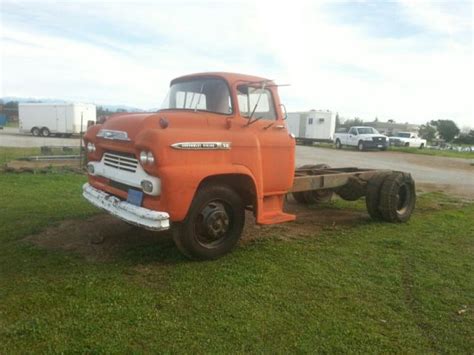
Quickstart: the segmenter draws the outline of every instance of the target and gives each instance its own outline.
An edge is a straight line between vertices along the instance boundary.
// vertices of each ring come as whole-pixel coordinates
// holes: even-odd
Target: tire
[[[357,180],[351,178],[347,184],[340,187],[336,190],[336,193],[343,199],[349,201],[355,201],[365,195],[365,189],[363,185]]]
[[[357,145],[359,151],[364,151],[365,149],[363,141],[359,141],[358,143],[358,147]]]
[[[33,127],[31,131],[32,135],[36,137],[38,137],[40,134],[41,133],[39,128],[35,127]]]
[[[241,198],[235,191],[226,186],[221,185],[205,186],[199,190],[193,200],[185,220],[179,223],[173,224],[173,239],[178,249],[186,256],[191,259],[204,260],[216,259],[226,254],[232,250],[240,238],[245,221],[245,207]]]
[[[422,144],[420,145],[419,149],[423,149],[424,147],[424,143],[420,143]]]
[[[335,143],[336,150],[337,149],[341,149],[342,147],[342,145],[339,139],[337,139]]]
[[[50,132],[48,128],[46,127],[45,127],[41,129],[41,136],[45,137],[49,137],[51,133]]]
[[[404,144],[405,147],[409,147],[409,143],[408,142]]]
[[[382,185],[385,180],[390,173],[380,173],[375,175],[370,178],[367,185],[366,197],[366,207],[368,212],[370,216],[373,220],[382,220],[383,218],[382,214],[379,207],[380,201],[380,193]]]
[[[410,174],[401,172],[395,172],[387,176],[382,185],[380,192],[380,199],[379,206],[383,219],[388,222],[395,223],[402,223],[409,220],[415,207],[416,200],[415,183]]]
[[[307,191],[293,192],[292,195],[296,202],[303,204],[316,204],[324,202],[329,202],[332,198],[333,194],[333,190],[328,189],[326,190],[313,190]],[[316,165],[304,165],[298,168],[301,169],[327,169],[331,167],[326,164],[318,164]]]

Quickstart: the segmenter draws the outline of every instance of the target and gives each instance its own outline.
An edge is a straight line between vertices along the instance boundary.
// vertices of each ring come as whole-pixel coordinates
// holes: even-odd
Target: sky
[[[452,119],[461,127],[474,126],[473,1],[432,2],[411,0],[385,1],[189,1],[10,1],[0,0],[1,11],[0,28],[0,96],[65,99],[100,104],[122,104],[145,109],[160,107],[172,78],[190,73],[209,71],[228,71],[262,76],[290,86],[280,87],[280,96],[288,111],[306,111],[312,109],[329,109],[346,118],[359,117],[367,121],[392,119],[398,122],[424,123],[434,119]]]

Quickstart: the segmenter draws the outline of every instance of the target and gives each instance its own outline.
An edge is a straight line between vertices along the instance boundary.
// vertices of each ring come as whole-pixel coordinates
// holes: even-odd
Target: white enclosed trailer
[[[325,110],[312,110],[305,112],[296,112],[288,113],[287,121],[289,130],[296,138],[297,142],[300,142],[304,144],[310,144],[313,142],[332,142],[334,138],[336,123],[336,116],[333,112]]]
[[[96,106],[92,104],[74,103],[60,103],[56,104],[44,103],[19,103],[19,123],[20,131],[24,133],[30,133],[36,136],[48,136],[53,134],[69,136],[73,134],[78,134],[82,131],[86,131],[88,121],[92,121],[96,122]]]

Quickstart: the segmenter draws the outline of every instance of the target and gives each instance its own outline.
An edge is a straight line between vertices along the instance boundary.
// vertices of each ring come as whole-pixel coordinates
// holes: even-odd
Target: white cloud
[[[291,87],[279,89],[289,110],[305,110],[313,108],[332,109],[347,117],[357,116],[367,119],[379,118],[422,123],[436,118],[453,118],[461,125],[473,125],[473,104],[472,27],[470,41],[465,41],[466,23],[472,25],[472,17],[462,16],[455,12],[444,13],[434,4],[403,2],[402,8],[407,20],[423,29],[422,33],[401,37],[381,37],[365,31],[357,22],[341,24],[326,9],[326,3],[314,4],[310,2],[261,2],[215,3],[177,3],[173,2],[140,4],[107,2],[100,5],[85,3],[63,6],[64,16],[58,18],[55,29],[64,27],[65,33],[50,31],[39,32],[19,21],[4,21],[2,47],[2,95],[53,97],[104,103],[120,103],[145,107],[157,107],[165,94],[169,82],[173,77],[192,72],[225,70],[261,75],[275,79],[281,83],[291,83]],[[117,26],[113,36],[96,28],[84,29],[87,39],[67,34],[67,18],[76,12],[78,16],[104,18],[104,26]],[[54,5],[48,4],[38,16],[48,26],[48,11],[54,11]],[[146,39],[135,43],[129,37]]]

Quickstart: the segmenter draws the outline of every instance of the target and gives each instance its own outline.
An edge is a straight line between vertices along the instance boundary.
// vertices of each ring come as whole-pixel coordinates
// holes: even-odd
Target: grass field
[[[469,159],[474,159],[474,153],[470,152],[461,152],[446,150],[424,149],[420,149],[412,147],[396,147],[392,146],[388,148],[388,151],[392,151],[405,153],[412,154],[417,154],[435,156],[456,158]],[[329,143],[320,143],[313,146],[319,148],[336,149],[334,145]],[[348,150],[357,150],[357,147],[350,147],[344,146],[343,149]]]
[[[85,176],[54,171],[47,174],[0,174],[0,353],[51,352],[188,352],[277,352],[438,353],[472,353],[474,320],[474,205],[452,199],[440,194],[427,194],[419,198],[418,208],[411,221],[404,225],[377,223],[364,219],[353,225],[330,225],[310,235],[287,235],[284,228],[257,229],[251,240],[241,244],[232,254],[213,262],[190,262],[180,255],[169,240],[145,246],[133,243],[117,251],[111,259],[90,261],[77,253],[38,247],[24,238],[57,225],[64,220],[75,220],[77,226],[100,212],[81,199],[81,188]],[[361,215],[363,200],[352,204],[337,200],[333,205],[315,208],[315,220],[323,210],[336,212],[343,207]]]

